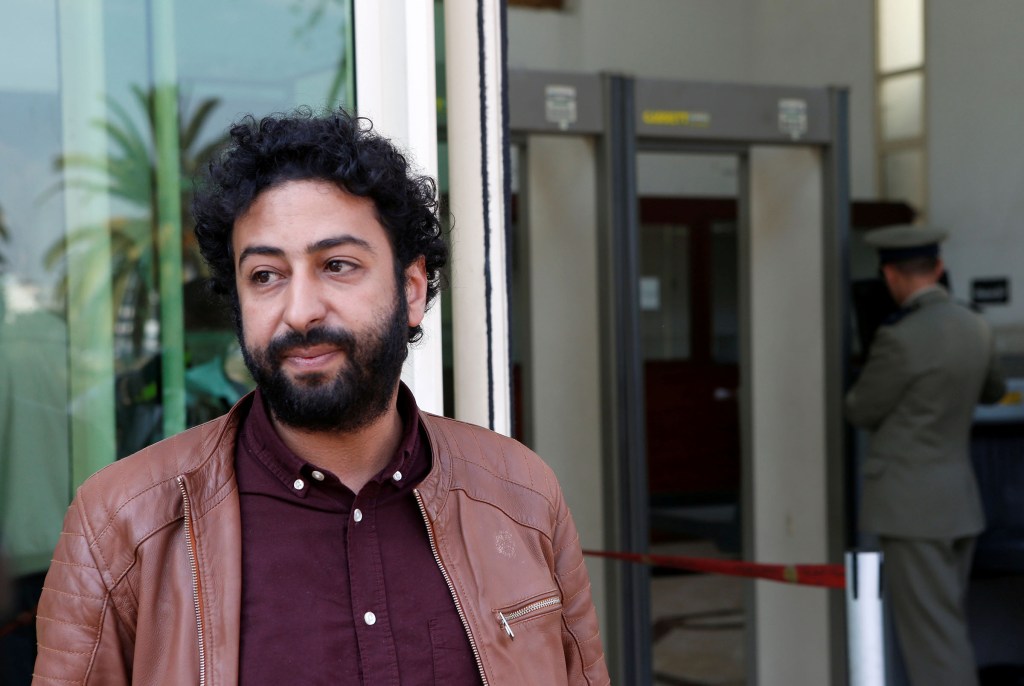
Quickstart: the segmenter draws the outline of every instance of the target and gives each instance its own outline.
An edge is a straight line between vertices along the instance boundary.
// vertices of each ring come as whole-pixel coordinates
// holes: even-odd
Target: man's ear
[[[424,317],[426,309],[427,290],[428,282],[425,265],[425,256],[420,255],[405,270],[405,293],[408,306],[409,327],[419,326]]]
[[[893,292],[894,286],[894,282],[898,277],[898,273],[895,267],[890,264],[883,264],[880,268],[882,278],[894,299],[897,297]]]

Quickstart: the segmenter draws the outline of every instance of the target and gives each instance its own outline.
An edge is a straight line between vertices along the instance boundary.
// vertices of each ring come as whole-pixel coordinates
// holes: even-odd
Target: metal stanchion
[[[882,588],[882,574],[883,556],[881,552],[848,551],[845,558],[846,568],[846,587],[849,682],[850,686],[886,686],[885,639]]]

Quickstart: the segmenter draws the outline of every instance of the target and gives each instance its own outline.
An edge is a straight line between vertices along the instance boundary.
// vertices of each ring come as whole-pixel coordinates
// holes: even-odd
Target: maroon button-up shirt
[[[387,685],[480,684],[480,677],[465,630],[445,580],[436,563],[413,489],[430,472],[431,456],[412,394],[403,384],[397,401],[404,428],[401,444],[390,464],[356,495],[329,472],[299,458],[285,446],[274,429],[258,391],[240,432],[236,460],[242,522],[242,603],[239,682],[248,686],[263,684],[358,684]]]

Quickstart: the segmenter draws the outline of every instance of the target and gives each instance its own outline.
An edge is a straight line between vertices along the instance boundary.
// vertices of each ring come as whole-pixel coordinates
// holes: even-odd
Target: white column
[[[750,231],[748,247],[749,365],[743,382],[749,401],[749,458],[751,498],[752,553],[756,561],[767,563],[824,563],[828,558],[826,483],[826,375],[825,362],[823,185],[820,153],[816,149],[754,147],[750,154]],[[757,581],[754,590],[755,683],[765,685],[818,686],[831,680],[828,590]]]
[[[455,363],[455,411],[458,418],[507,434],[510,430],[510,385],[509,372],[503,155],[505,144],[502,123],[502,81],[500,11],[500,0],[445,0],[445,8],[450,199],[453,220],[451,281],[454,325],[453,344]]]
[[[406,154],[415,171],[436,179],[438,171],[434,31],[434,9],[432,0],[355,0],[356,98],[358,114],[369,118],[380,133],[395,142]],[[439,297],[427,314],[423,324],[424,337],[412,348],[401,377],[413,391],[421,408],[439,415],[443,409],[441,304]]]

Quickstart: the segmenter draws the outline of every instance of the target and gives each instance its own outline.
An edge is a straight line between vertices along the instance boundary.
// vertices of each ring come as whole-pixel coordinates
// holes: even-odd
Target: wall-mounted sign
[[[975,279],[971,281],[971,298],[972,302],[980,304],[1008,304],[1010,300],[1010,286],[1008,277],[993,278]]]
[[[780,132],[787,134],[793,141],[801,139],[808,130],[807,104],[806,100],[790,98],[778,100],[778,124]]]
[[[709,112],[681,110],[643,110],[642,115],[643,124],[666,126],[677,126],[703,128],[709,127],[711,123],[711,116]]]
[[[558,125],[561,130],[566,130],[569,125],[577,122],[577,92],[575,87],[566,85],[552,85],[545,86],[545,117],[547,121]]]

